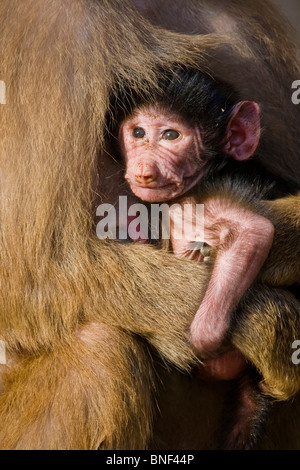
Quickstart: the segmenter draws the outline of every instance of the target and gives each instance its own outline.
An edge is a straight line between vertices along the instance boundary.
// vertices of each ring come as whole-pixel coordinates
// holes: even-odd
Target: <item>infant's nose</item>
[[[140,184],[147,185],[156,181],[157,179],[157,172],[155,168],[155,166],[143,165],[138,167],[135,173],[134,178],[135,176],[135,181]]]

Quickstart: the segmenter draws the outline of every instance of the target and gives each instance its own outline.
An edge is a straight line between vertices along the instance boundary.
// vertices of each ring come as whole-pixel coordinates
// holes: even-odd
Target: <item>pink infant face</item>
[[[150,202],[160,202],[173,199],[183,194],[196,184],[206,173],[205,163],[201,158],[203,150],[199,127],[191,127],[178,116],[166,112],[158,106],[144,108],[140,108],[121,125],[119,136],[120,143],[126,164],[126,178],[130,185],[132,191],[141,199]]]

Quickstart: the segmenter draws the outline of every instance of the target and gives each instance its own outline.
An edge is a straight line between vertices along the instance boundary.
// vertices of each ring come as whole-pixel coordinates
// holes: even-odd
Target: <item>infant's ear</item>
[[[229,123],[227,127],[224,148],[224,153],[235,160],[242,161],[248,159],[254,154],[259,143],[261,131],[260,116],[260,108],[257,103],[249,101],[242,101],[235,105],[232,111]]]

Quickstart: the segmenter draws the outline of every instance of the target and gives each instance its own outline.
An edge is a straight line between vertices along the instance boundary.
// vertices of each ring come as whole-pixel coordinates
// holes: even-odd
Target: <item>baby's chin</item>
[[[136,186],[130,188],[136,196],[142,200],[151,203],[161,203],[170,201],[182,195],[185,191],[179,188],[174,184],[169,184],[165,186],[158,188],[148,188]]]

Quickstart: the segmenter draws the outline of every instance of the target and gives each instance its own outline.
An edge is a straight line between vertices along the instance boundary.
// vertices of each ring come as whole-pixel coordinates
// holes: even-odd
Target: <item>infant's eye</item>
[[[145,133],[146,134],[144,129],[140,127],[135,127],[133,130],[132,134],[134,138],[139,139],[141,139],[145,137]]]
[[[175,140],[179,138],[180,136],[179,132],[175,130],[171,129],[168,129],[170,130],[167,130],[163,133],[162,138],[166,140]]]

